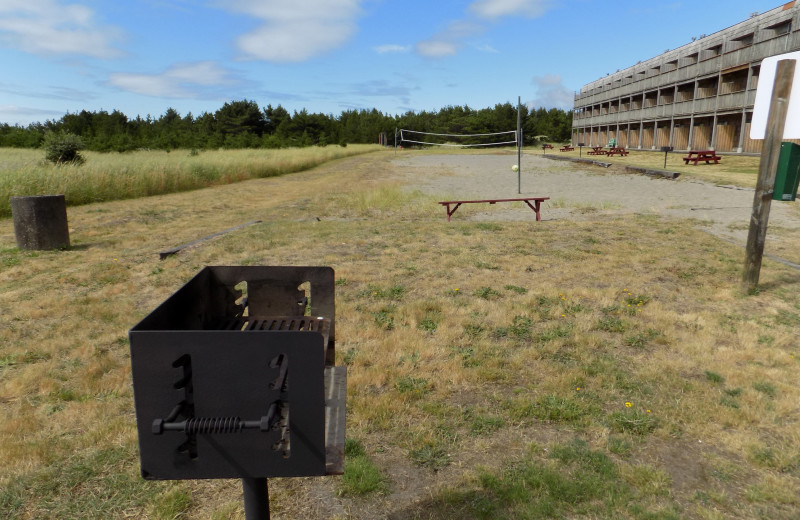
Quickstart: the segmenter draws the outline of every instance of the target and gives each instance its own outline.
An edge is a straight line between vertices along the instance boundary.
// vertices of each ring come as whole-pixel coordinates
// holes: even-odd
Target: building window
[[[694,97],[694,82],[690,83],[687,83],[679,86],[677,94],[677,102],[691,101]]]
[[[754,68],[753,66],[750,82],[749,89],[753,90],[757,89],[760,71],[760,66],[755,66]]]
[[[720,44],[709,48],[703,51],[703,60],[711,59],[720,55],[722,51],[722,45]]]
[[[775,24],[766,28],[767,32],[767,38],[771,38],[776,37],[787,34],[791,31],[791,20],[788,20]]]
[[[686,66],[696,64],[698,61],[698,53],[693,53],[682,58],[683,62],[683,66]]]
[[[730,51],[734,51],[743,48],[747,47],[752,45],[754,41],[754,35],[755,34],[751,33],[746,35],[735,38],[730,41],[728,45]]]
[[[727,94],[746,90],[747,85],[748,71],[745,69],[722,75],[722,81],[719,94]]]
[[[713,77],[698,82],[697,94],[697,98],[699,99],[712,97],[717,95],[717,78]]]

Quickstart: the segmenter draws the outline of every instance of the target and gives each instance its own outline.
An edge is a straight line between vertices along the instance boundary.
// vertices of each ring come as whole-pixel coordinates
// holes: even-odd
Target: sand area
[[[754,189],[731,186],[720,186],[683,176],[675,180],[627,172],[616,165],[609,168],[551,160],[532,154],[523,156],[520,178],[511,168],[517,161],[516,154],[456,155],[444,154],[436,155],[399,153],[394,163],[413,178],[415,187],[426,193],[451,199],[485,199],[542,196],[551,197],[542,206],[542,220],[579,220],[596,219],[601,215],[617,216],[621,215],[650,214],[681,219],[691,219],[699,227],[717,236],[745,245],[753,206]],[[481,220],[535,220],[534,212],[505,204],[489,205],[478,205],[468,216],[457,213],[452,218],[469,218]],[[800,230],[800,211],[793,207],[799,202],[772,202],[769,227]]]

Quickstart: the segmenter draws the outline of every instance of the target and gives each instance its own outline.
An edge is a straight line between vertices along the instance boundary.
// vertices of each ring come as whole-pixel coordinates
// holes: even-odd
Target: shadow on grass
[[[474,482],[457,488],[447,487],[428,500],[405,510],[395,512],[387,517],[396,520],[416,518],[435,519],[465,518],[486,519],[542,519],[570,517],[576,515],[591,517],[625,517],[669,520],[680,518],[677,506],[669,501],[646,501],[621,476],[618,465],[602,451],[591,449],[584,440],[575,439],[569,442],[553,446],[544,457],[532,455],[498,470],[480,470]]]

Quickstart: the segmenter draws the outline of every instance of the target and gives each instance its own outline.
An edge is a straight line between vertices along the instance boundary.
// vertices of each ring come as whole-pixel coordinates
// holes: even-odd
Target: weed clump
[[[340,495],[350,495],[361,496],[371,493],[384,493],[389,489],[385,477],[367,454],[363,444],[358,440],[347,438],[345,442],[345,468],[340,491]]]
[[[68,163],[75,164],[83,164],[86,160],[79,152],[85,148],[83,142],[79,136],[65,131],[55,132],[49,131],[44,135],[43,146],[46,160],[55,164],[64,164]]]
[[[409,456],[413,462],[420,466],[428,468],[435,471],[450,464],[450,456],[445,448],[435,443],[428,443],[420,447],[413,449],[409,452]]]
[[[494,333],[497,338],[512,337],[521,340],[529,339],[531,336],[531,331],[533,323],[531,319],[526,316],[518,315],[514,317],[512,324],[508,327],[498,327]]]
[[[500,296],[499,292],[488,286],[484,286],[473,292],[474,296],[487,300],[494,299]]]
[[[609,425],[615,432],[633,434],[642,436],[653,432],[658,425],[657,419],[648,413],[643,413],[641,410],[629,409],[624,411],[615,412],[609,415]]]

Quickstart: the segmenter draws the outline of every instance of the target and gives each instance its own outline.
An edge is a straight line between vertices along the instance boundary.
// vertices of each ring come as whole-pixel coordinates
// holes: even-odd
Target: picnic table
[[[452,215],[462,204],[479,203],[485,203],[494,204],[500,202],[524,202],[536,213],[536,221],[541,221],[540,210],[541,201],[549,200],[549,197],[525,197],[523,198],[501,199],[471,200],[439,201],[438,204],[445,206],[447,213],[447,221],[449,222]],[[451,210],[451,205],[453,206]]]
[[[542,147],[543,150],[549,149],[553,149],[553,146],[550,144],[543,144]]]
[[[624,147],[614,147],[607,151],[606,155],[609,156],[618,155],[623,156],[627,156],[630,152],[626,151]]]
[[[710,161],[714,161],[714,164],[718,164],[722,157],[716,155],[715,150],[694,150],[688,152],[688,156],[683,158],[686,165],[688,165],[692,161],[696,166],[698,162],[703,161],[707,164],[710,164]]]
[[[574,151],[574,147],[573,147],[569,145],[565,145],[559,150],[562,152]]]
[[[602,146],[598,146],[596,147],[591,147],[592,151],[586,153],[589,155],[605,155],[606,153]]]

